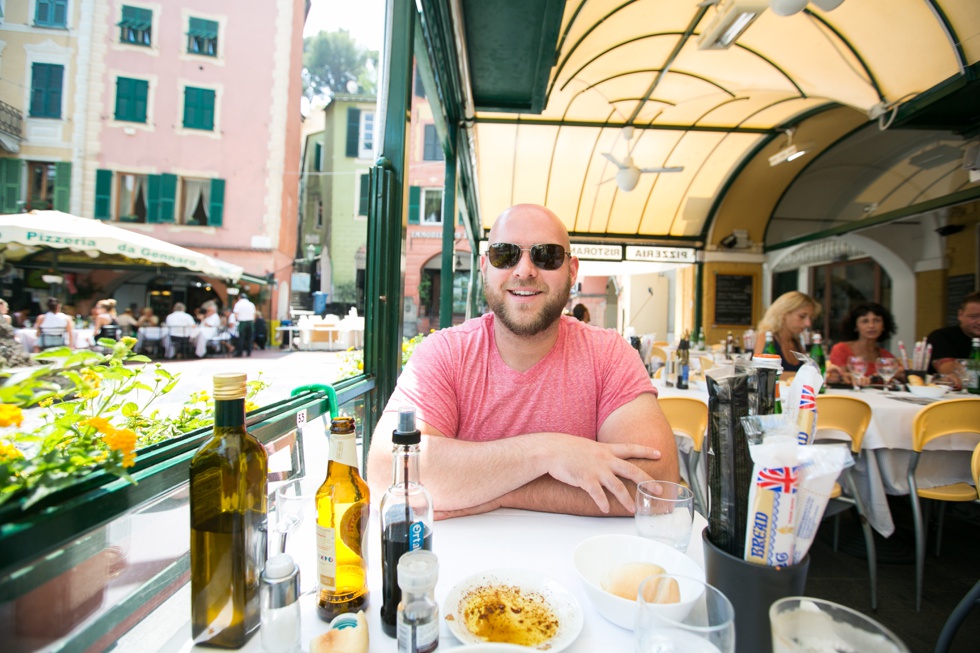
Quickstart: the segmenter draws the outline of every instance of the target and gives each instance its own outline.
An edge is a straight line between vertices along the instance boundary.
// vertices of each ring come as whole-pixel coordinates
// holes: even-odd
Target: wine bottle
[[[190,463],[190,503],[191,525],[190,563],[192,619],[192,636],[195,643],[238,649],[244,645],[260,624],[260,575],[266,560],[267,477],[268,459],[264,446],[245,429],[246,374],[226,373],[213,376],[214,416],[214,434],[199,449]]]
[[[810,352],[810,357],[819,367],[822,377],[826,380],[826,358],[822,344],[822,336],[818,333],[814,333],[812,339],[812,344]],[[820,390],[820,394],[826,393],[826,383],[823,383]]]
[[[353,417],[338,417],[331,420],[330,433],[330,449],[326,478],[316,493],[318,581],[318,616],[327,623],[343,613],[355,613],[367,607],[369,593],[367,582],[367,535],[370,513],[370,499],[369,488],[359,475],[355,437],[355,423]]]
[[[415,424],[415,408],[410,407],[399,410],[398,428],[393,431],[393,482],[383,497],[380,505],[382,536],[382,556],[383,604],[381,610],[382,629],[390,637],[395,637],[397,630],[397,610],[401,597],[397,570],[399,560],[404,553],[419,549],[432,550],[432,529],[433,511],[431,497],[420,482],[419,465],[419,445],[422,437]]]
[[[774,337],[772,332],[768,331],[765,334],[765,343],[764,348],[762,353],[770,355],[778,355],[774,342]]]
[[[689,336],[686,331],[679,343],[677,351],[678,357],[678,368],[676,385],[677,389],[689,389],[689,381],[690,365]]]

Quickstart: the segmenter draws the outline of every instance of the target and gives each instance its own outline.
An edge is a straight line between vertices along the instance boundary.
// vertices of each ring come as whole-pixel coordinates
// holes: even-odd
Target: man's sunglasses
[[[490,263],[493,267],[500,269],[508,269],[517,265],[524,251],[528,251],[532,262],[539,268],[545,270],[558,270],[563,264],[566,256],[571,256],[560,244],[537,244],[527,248],[521,248],[518,244],[506,243],[494,243],[489,246],[487,255]]]

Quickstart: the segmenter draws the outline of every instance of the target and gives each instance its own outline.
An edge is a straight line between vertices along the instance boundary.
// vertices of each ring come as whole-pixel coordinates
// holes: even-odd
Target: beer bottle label
[[[336,558],[335,529],[324,527],[317,524],[317,564],[319,580],[321,590],[336,591],[336,586],[337,569]]]

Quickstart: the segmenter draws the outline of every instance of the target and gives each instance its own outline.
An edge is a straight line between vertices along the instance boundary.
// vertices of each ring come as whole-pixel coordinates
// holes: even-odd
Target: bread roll
[[[367,653],[369,647],[368,626],[363,611],[359,611],[356,616],[356,626],[352,627],[332,628],[327,632],[314,638],[310,645],[310,653]]]
[[[679,586],[675,578],[663,576],[652,581],[646,584],[643,589],[644,593],[644,599],[647,603],[666,604],[680,602]]]
[[[620,565],[610,570],[602,579],[600,584],[603,590],[629,600],[636,601],[640,584],[648,577],[666,573],[663,567],[655,564],[642,562],[633,562]]]
[[[915,386],[923,386],[923,379],[917,375],[913,375],[909,374],[907,378],[907,384]]]

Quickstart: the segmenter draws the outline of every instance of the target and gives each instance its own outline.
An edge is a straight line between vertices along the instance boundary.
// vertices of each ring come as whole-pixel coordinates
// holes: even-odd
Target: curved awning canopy
[[[847,0],[829,12],[812,3],[794,16],[777,16],[765,0],[723,0],[717,3],[688,0],[533,0],[486,2],[479,0],[422,0],[422,32],[448,123],[465,125],[462,152],[473,227],[486,229],[503,209],[517,202],[542,203],[554,210],[577,238],[602,237],[709,244],[730,233],[732,224],[751,230],[754,242],[763,242],[770,217],[781,222],[768,233],[771,239],[799,236],[847,219],[871,203],[878,211],[944,195],[969,194],[980,187],[961,164],[980,130],[980,4],[974,0]],[[729,48],[702,49],[729,13],[754,8],[758,15]],[[628,157],[640,168],[681,168],[680,172],[642,172],[631,191],[616,182],[617,165]],[[931,168],[916,167],[938,148],[942,162]],[[804,154],[789,160],[791,144]]]
[[[244,275],[242,267],[143,234],[107,224],[98,220],[83,218],[57,211],[34,211],[30,213],[0,215],[0,247],[5,260],[16,263],[35,260],[45,252],[57,251],[59,264],[70,265],[74,263],[86,267],[110,265],[114,267],[134,266],[145,267],[165,267],[188,270],[221,279],[236,281]]]

